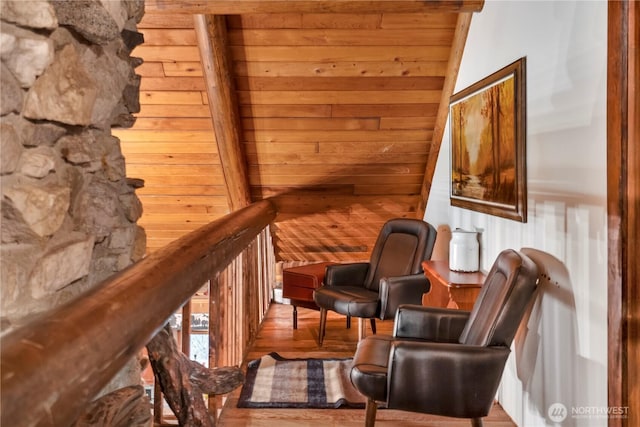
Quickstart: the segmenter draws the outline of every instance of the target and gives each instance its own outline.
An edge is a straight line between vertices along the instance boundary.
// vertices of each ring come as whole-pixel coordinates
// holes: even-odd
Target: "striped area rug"
[[[286,359],[275,353],[271,353],[248,364],[245,382],[243,386],[237,406],[241,408],[350,408],[365,408],[365,398],[357,392],[350,382],[349,375],[352,359]]]

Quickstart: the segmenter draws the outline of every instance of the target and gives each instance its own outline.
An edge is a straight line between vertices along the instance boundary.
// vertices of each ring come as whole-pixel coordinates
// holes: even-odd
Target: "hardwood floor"
[[[312,357],[316,358],[331,357],[349,357],[354,354],[357,343],[357,319],[353,320],[351,329],[345,329],[345,317],[329,312],[327,322],[327,330],[322,349],[317,346],[319,315],[317,311],[298,308],[298,330],[292,330],[292,307],[288,305],[272,304],[259,332],[257,339],[249,351],[248,360],[256,359],[270,352],[276,352],[286,358]],[[240,393],[239,388],[228,395],[219,420],[219,426],[241,427],[245,426],[258,427],[314,427],[321,426],[360,427],[364,425],[364,409],[338,409],[334,410],[292,409],[243,409],[235,407]],[[434,416],[394,410],[378,410],[376,427],[467,427],[471,425],[470,420]],[[514,427],[514,423],[497,403],[484,421],[485,427]],[[393,321],[381,321],[377,320],[377,333],[382,334],[391,333]],[[367,334],[372,333],[368,327]]]

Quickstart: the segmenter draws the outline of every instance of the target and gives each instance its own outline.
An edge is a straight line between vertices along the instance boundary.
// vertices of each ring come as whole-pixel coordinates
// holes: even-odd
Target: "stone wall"
[[[31,316],[66,302],[141,258],[146,246],[144,230],[136,224],[143,210],[135,192],[138,180],[126,178],[125,163],[118,139],[111,135],[111,126],[132,126],[135,120],[131,114],[139,111],[139,78],[133,70],[142,60],[130,56],[131,51],[143,38],[135,29],[144,12],[144,0],[76,0],[70,1],[0,0],[0,17],[1,97],[0,104],[1,264],[0,306],[1,330],[5,332],[27,320]]]

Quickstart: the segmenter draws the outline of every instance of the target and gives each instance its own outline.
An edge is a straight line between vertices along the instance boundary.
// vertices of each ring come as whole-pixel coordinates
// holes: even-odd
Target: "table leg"
[[[293,328],[294,330],[297,329],[297,306],[295,305],[293,305]]]

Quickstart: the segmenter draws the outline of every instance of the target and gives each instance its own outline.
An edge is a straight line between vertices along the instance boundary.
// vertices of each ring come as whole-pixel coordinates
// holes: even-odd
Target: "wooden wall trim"
[[[637,381],[640,363],[640,272],[638,265],[639,252],[637,243],[640,239],[640,165],[638,114],[640,102],[637,86],[640,76],[638,53],[640,2],[617,1],[608,3],[608,71],[607,94],[607,144],[608,184],[607,188],[608,224],[608,406],[628,408],[627,417],[609,418],[609,426],[631,426],[640,425],[640,412],[637,404],[640,400],[640,385]]]
[[[276,13],[407,13],[450,12],[477,12],[481,10],[484,4],[484,0],[432,0],[428,1],[420,0],[385,0],[381,1],[355,0],[217,0],[213,1],[191,0],[146,0],[145,7],[146,12],[161,13],[206,14],[230,14]]]
[[[628,280],[628,336],[627,361],[629,369],[628,377],[636,380],[630,384],[628,398],[631,413],[629,417],[628,425],[640,425],[640,384],[637,380],[640,376],[640,269],[639,265],[640,251],[637,244],[640,240],[640,96],[639,92],[640,80],[640,2],[634,0],[631,4],[629,42],[629,57],[632,58],[629,68],[629,133],[630,137],[627,151],[629,166],[627,197],[629,202],[628,237],[627,244],[630,248],[627,258]]]
[[[421,219],[424,217],[425,211],[439,154],[440,149],[449,111],[449,101],[454,90],[472,18],[472,13],[459,13],[455,33],[448,62],[446,75],[438,110],[435,124],[428,155],[426,168],[421,189],[421,197],[417,209],[416,216]]]
[[[232,62],[229,54],[225,16],[217,15],[194,15],[194,22],[200,53],[215,135],[230,206],[234,211],[250,204],[251,200],[247,171],[246,157],[240,139],[242,132],[233,74]]]

